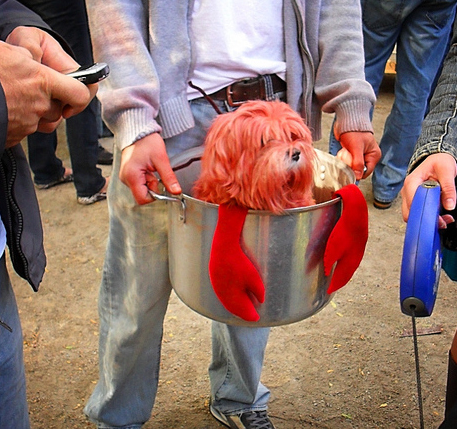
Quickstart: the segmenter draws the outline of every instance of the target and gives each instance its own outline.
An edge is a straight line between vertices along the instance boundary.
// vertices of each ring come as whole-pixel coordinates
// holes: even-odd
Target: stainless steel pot
[[[332,155],[316,150],[317,156],[314,194],[317,204],[310,207],[290,209],[284,215],[278,216],[266,211],[249,211],[242,233],[246,250],[261,274],[266,289],[265,302],[256,307],[261,319],[257,322],[247,322],[233,315],[223,307],[214,292],[208,274],[208,264],[213,236],[218,216],[218,206],[193,198],[190,191],[199,173],[202,148],[198,147],[183,153],[170,160],[184,192],[179,197],[153,194],[158,199],[167,201],[169,220],[169,249],[170,277],[175,292],[184,303],[198,313],[211,319],[234,325],[257,327],[289,324],[307,318],[321,310],[330,300],[332,296],[325,293],[332,277],[324,275],[323,256],[327,240],[341,213],[341,198],[332,198],[333,191],[356,181],[352,170]]]

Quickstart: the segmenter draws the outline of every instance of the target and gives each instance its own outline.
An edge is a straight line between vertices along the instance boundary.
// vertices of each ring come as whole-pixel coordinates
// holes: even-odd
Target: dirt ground
[[[294,324],[273,328],[266,355],[262,381],[273,390],[269,412],[278,429],[419,428],[419,418],[412,337],[402,335],[411,329],[411,319],[400,312],[398,295],[401,259],[405,226],[401,217],[399,198],[390,210],[378,211],[372,207],[370,179],[360,184],[369,205],[370,236],[364,260],[350,283],[335,295],[333,301],[315,316]],[[33,429],[78,428],[92,427],[83,414],[83,408],[96,383],[98,338],[97,296],[102,270],[108,225],[107,205],[104,201],[87,207],[76,204],[73,184],[66,184],[47,191],[38,191],[44,225],[48,261],[47,272],[39,292],[35,295],[24,281],[12,274],[24,331],[24,349],[31,420]],[[144,428],[167,429],[215,429],[221,428],[208,412],[208,380],[207,369],[210,359],[210,321],[187,308],[176,296],[172,295],[166,318],[159,391],[152,417]],[[419,337],[419,345],[426,428],[436,428],[443,416],[448,351],[456,326],[455,312],[456,286],[443,273],[433,316],[417,320],[419,329],[432,327],[438,334]],[[385,119],[393,99],[391,85],[387,85],[380,96],[375,113],[376,137],[380,137]],[[60,155],[68,163],[68,154],[61,129]],[[328,135],[331,117],[325,116],[324,136]],[[111,167],[103,167],[104,173],[109,176]],[[315,146],[325,149],[326,143],[322,141]],[[102,143],[110,147],[110,139],[104,139]]]

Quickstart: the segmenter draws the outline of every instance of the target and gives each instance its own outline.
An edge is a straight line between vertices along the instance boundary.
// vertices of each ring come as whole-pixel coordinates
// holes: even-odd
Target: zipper
[[[306,63],[307,63],[309,67],[310,73],[306,73],[305,69],[303,70],[304,76],[306,76],[309,82],[310,81],[309,76],[313,77],[312,78],[312,86],[308,83],[305,88],[314,88],[314,77],[315,73],[314,66],[308,47],[304,44],[304,28],[303,24],[304,20],[304,16],[301,9],[298,4],[297,0],[293,0],[292,2],[295,12],[298,30],[298,41],[301,52],[305,60],[307,61],[303,61],[304,67]],[[306,112],[311,111],[312,107],[312,91],[306,91],[305,96],[305,100]]]
[[[18,262],[22,267],[24,276],[28,281],[30,280],[29,271],[27,260],[20,246],[20,240],[23,229],[23,216],[21,211],[13,198],[13,185],[17,176],[17,162],[10,148],[4,152],[10,162],[11,168],[10,180],[8,180],[4,167],[1,168],[1,172],[5,185],[6,197],[9,204],[7,204],[8,216],[8,229],[11,239],[12,249],[10,249],[10,256],[15,267]],[[17,231],[14,233],[12,220],[14,215],[17,219]],[[6,219],[2,219],[4,223]]]

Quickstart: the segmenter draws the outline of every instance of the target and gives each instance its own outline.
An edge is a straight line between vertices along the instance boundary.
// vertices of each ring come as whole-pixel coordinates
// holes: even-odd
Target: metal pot
[[[307,318],[321,310],[332,298],[326,292],[332,276],[324,276],[323,256],[328,238],[341,213],[340,197],[332,198],[332,192],[356,181],[352,170],[334,156],[316,149],[317,157],[315,172],[315,185],[314,194],[317,204],[304,208],[288,209],[284,215],[274,215],[267,211],[248,211],[242,234],[246,252],[254,262],[262,277],[266,290],[265,301],[256,307],[261,319],[257,322],[247,322],[233,315],[224,308],[213,291],[208,272],[208,265],[213,236],[218,217],[218,206],[191,197],[191,189],[200,172],[200,158],[204,148],[198,147],[185,152],[170,160],[184,192],[178,197],[154,194],[157,199],[167,201],[169,221],[169,266],[171,282],[176,294],[185,304],[198,313],[211,319],[233,325],[257,327],[289,324]]]

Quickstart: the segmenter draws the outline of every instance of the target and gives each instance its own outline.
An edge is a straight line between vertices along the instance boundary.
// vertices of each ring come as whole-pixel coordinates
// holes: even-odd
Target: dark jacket
[[[4,93],[0,83],[0,215],[7,232],[7,243],[14,270],[29,283],[36,292],[43,277],[46,262],[46,258],[43,245],[43,233],[39,208],[29,167],[26,157],[21,145],[17,145],[13,148],[5,149],[8,120],[8,112]],[[14,0],[0,0],[0,39],[4,40],[15,27],[22,25],[39,27],[45,29],[49,28],[40,18]]]

